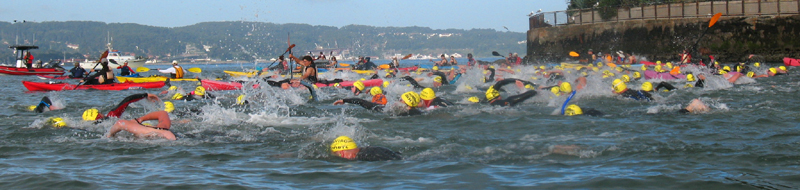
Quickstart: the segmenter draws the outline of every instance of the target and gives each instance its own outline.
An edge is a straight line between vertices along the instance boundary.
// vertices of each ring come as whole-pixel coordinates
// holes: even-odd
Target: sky
[[[109,23],[135,23],[144,25],[168,27],[177,27],[212,21],[243,21],[268,22],[280,24],[289,23],[297,23],[340,27],[353,24],[385,27],[390,26],[395,27],[418,26],[436,29],[493,29],[506,32],[505,26],[511,32],[528,32],[528,14],[539,9],[545,12],[565,10],[567,0],[497,0],[487,1],[465,0],[281,0],[106,0],[36,0],[34,1],[6,1],[0,9],[0,22],[10,22],[22,20],[38,22],[53,21],[97,21]]]

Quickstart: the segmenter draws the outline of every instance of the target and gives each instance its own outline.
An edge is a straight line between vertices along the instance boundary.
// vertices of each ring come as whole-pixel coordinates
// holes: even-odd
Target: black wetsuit
[[[97,84],[111,84],[115,83],[113,78],[109,79],[108,79],[106,75],[110,70],[108,67],[104,66],[101,70],[87,77],[88,79],[84,84],[88,85]],[[105,79],[106,80],[102,83],[100,83],[98,77],[104,77]]]
[[[534,90],[529,90],[527,92],[509,97],[504,99],[500,98],[498,98],[492,101],[490,101],[490,105],[497,106],[515,106],[515,105],[524,101],[536,95],[538,93]]]
[[[490,75],[487,77],[486,77],[484,82],[487,83],[488,83],[492,81],[494,81],[495,73],[496,72],[494,68],[487,68],[489,69],[486,69],[490,71]]]
[[[530,84],[528,85],[536,86],[537,84],[528,81],[512,78],[507,78],[509,79],[504,79],[500,81],[499,81],[492,86],[493,89],[500,91],[502,87],[508,84],[515,83],[517,82],[515,81],[519,81],[526,85]]]
[[[432,100],[431,101],[430,106],[446,107],[451,105],[455,105],[455,104],[447,100],[443,99],[439,97],[437,97]]]
[[[51,100],[46,96],[42,98],[40,102],[36,107],[34,110],[37,113],[42,113],[44,110],[44,108],[49,108],[52,104]]]
[[[447,78],[445,74],[444,73],[439,71],[436,71],[431,74],[441,77],[442,81],[441,82],[442,85],[447,85],[451,84],[449,83]]]
[[[382,112],[384,107],[384,105],[379,104],[365,100],[356,98],[346,98],[348,99],[343,99],[343,102],[352,104],[356,104],[366,109]],[[403,116],[420,115],[423,113],[417,109],[410,109],[402,113],[398,114],[398,116]]]
[[[589,108],[588,108],[583,111],[583,115],[587,115],[595,117],[600,117],[605,115],[604,113],[599,111],[595,109]]]
[[[665,88],[669,91],[676,89],[677,88],[672,85],[666,82],[662,81],[662,82],[658,84],[655,88],[656,91],[659,91],[660,88]]]
[[[402,158],[401,153],[393,151],[387,148],[379,147],[368,146],[366,147],[361,147],[359,151],[356,156],[356,160],[361,161],[376,161],[397,160],[401,160]]]
[[[407,81],[416,89],[423,89],[427,87],[425,87],[420,85],[415,79],[410,76],[403,76],[405,77],[400,78],[405,80]]]
[[[651,94],[647,92],[640,90],[635,90],[629,89],[619,95],[637,100],[639,100],[652,101],[653,99]]]
[[[697,80],[697,81],[694,86],[695,87],[703,88],[704,86],[704,80]]]

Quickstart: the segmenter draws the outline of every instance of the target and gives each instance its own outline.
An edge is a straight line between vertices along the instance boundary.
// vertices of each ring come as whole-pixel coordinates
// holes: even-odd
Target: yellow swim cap
[[[245,98],[247,97],[243,94],[241,95],[239,95],[236,100],[236,104],[239,105],[241,105],[245,103]]]
[[[540,66],[539,68],[543,70],[545,69],[545,66]]]
[[[362,83],[364,82],[358,81],[357,81],[353,83],[353,86],[360,91],[363,91],[365,87],[366,86]]]
[[[316,84],[312,84],[312,86],[314,89],[318,89],[319,88]]]
[[[616,80],[612,81],[612,88],[616,93],[620,93],[624,92],[627,88],[627,86],[623,81],[619,79],[614,79]]]
[[[654,70],[657,72],[661,72],[662,70],[662,66],[660,65],[656,65]]]
[[[487,70],[483,70],[482,72],[483,74],[487,74],[489,72]]]
[[[618,72],[622,72],[623,71],[622,67],[617,67],[614,69]]]
[[[174,100],[181,100],[183,97],[184,96],[180,93],[175,93],[172,98]]]
[[[194,92],[195,92],[195,95],[202,96],[204,96],[206,91],[207,90],[203,87],[201,86],[200,86],[196,87],[196,88]]]
[[[488,67],[494,69],[496,67],[494,66],[490,66]]]
[[[356,143],[349,137],[345,136],[340,136],[335,139],[331,145],[331,149],[333,153],[334,152],[345,150],[349,150],[356,149],[357,147]]]
[[[389,86],[390,84],[390,82],[388,81],[384,81],[382,86],[385,88]]]
[[[433,65],[432,70],[437,71],[439,70],[438,66],[434,66]]]
[[[420,101],[420,96],[416,92],[410,91],[401,95],[401,97],[404,103],[410,107],[417,107],[417,106]]]
[[[568,82],[562,82],[559,87],[560,91],[566,93],[570,93],[572,92],[572,88],[570,83]]]
[[[660,60],[655,63],[659,65],[662,63],[662,62]]]
[[[464,85],[465,88],[471,90],[474,88],[468,85]]]
[[[383,93],[381,88],[379,87],[374,87],[370,89],[370,94],[373,96],[380,94],[382,94]]]
[[[786,71],[788,69],[784,66],[779,66],[779,69],[783,71]]]
[[[720,70],[719,73],[719,74],[723,74],[722,75],[729,73],[728,72],[724,70]]]
[[[635,79],[637,79],[641,78],[641,73],[639,72],[634,72],[633,75]]]
[[[442,81],[442,80],[441,76],[437,76],[433,78],[434,82],[436,82],[441,83]]]
[[[583,114],[583,113],[580,107],[574,104],[568,105],[565,111],[565,115],[570,116],[580,115]]]
[[[361,79],[358,80],[360,81],[365,81],[366,79],[365,78],[361,78]]]
[[[391,73],[389,72],[388,71],[385,75],[385,77],[391,76]]]
[[[473,97],[468,98],[468,101],[471,102],[475,103],[479,103],[479,101],[480,101],[478,97],[473,96]]]
[[[87,121],[92,121],[97,120],[99,112],[97,109],[93,108],[92,108],[84,111],[83,115],[83,119]]]
[[[597,67],[602,67],[603,66],[602,62],[597,62]]]
[[[646,71],[647,69],[648,68],[644,65],[642,65],[641,68],[642,71]]]
[[[652,91],[653,90],[653,86],[651,82],[644,82],[642,85],[642,90],[648,92]]]
[[[684,88],[691,88],[694,86],[690,83],[686,83],[688,84],[685,84]],[[664,89],[667,90],[668,92],[668,89]]]
[[[534,89],[534,87],[530,84],[526,84],[524,87],[527,89]]]
[[[695,78],[693,74],[688,74],[687,73],[686,78],[688,82],[692,82],[695,81]]]
[[[666,65],[667,68],[672,69],[673,67],[672,63],[671,62],[667,62]]]
[[[588,73],[586,72],[581,72],[581,75],[584,77],[588,76]]]
[[[554,95],[559,96],[560,96],[560,92],[559,94],[560,90],[559,87],[552,87],[550,90]]]
[[[59,128],[66,126],[66,124],[64,120],[62,118],[58,117],[53,117],[48,120],[48,123],[54,127]]]
[[[768,69],[770,73],[771,72],[774,74],[778,73],[776,72],[778,71],[774,68],[770,68]]]
[[[436,98],[435,93],[431,88],[426,88],[421,91],[420,96],[422,100],[431,100],[435,98]]]
[[[628,75],[624,75],[620,78],[622,78],[623,82],[630,82],[630,77]]]
[[[729,66],[724,66],[722,70],[728,71],[732,71],[731,70]]]
[[[600,70],[596,67],[594,67],[593,66],[592,71],[595,71],[596,72]]]
[[[170,86],[168,89],[168,91],[174,91],[178,89],[178,87],[176,86]]]
[[[34,111],[36,109],[37,105],[31,105],[29,106],[28,107],[29,112],[30,111]]]
[[[758,62],[757,62],[753,65],[756,67],[760,67],[760,63]]]
[[[174,105],[173,103],[169,101],[164,101],[166,102],[163,102],[165,107],[164,111],[169,112],[170,112],[174,111],[175,107],[174,109]]]
[[[512,69],[511,66],[507,66],[507,69]]]
[[[748,72],[746,76],[751,78],[754,77],[754,72],[750,71],[751,72]]]
[[[500,96],[498,91],[492,87],[491,87],[486,91],[485,95],[487,99],[491,101]]]

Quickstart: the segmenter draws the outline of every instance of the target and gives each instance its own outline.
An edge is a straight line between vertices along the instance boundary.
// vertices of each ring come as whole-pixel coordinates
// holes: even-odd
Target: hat
[[[331,145],[331,151],[333,152],[356,149],[357,147],[356,143],[349,137],[345,136],[340,136],[335,139]]]
[[[164,101],[166,102],[163,102],[165,107],[164,111],[169,112],[170,112],[174,111],[175,107],[174,109],[174,105],[173,103],[169,101]]]
[[[430,88],[426,88],[421,91],[420,96],[422,100],[434,100],[432,99],[436,98],[435,92]]]
[[[565,111],[565,115],[570,116],[579,115],[583,114],[583,113],[580,107],[574,104],[568,105]]]
[[[370,94],[373,96],[380,94],[382,94],[383,93],[381,88],[379,87],[374,87],[370,89]]]
[[[94,108],[92,108],[84,111],[83,115],[83,119],[87,121],[94,121],[98,119],[99,115],[98,110]]]
[[[410,91],[401,95],[401,97],[404,103],[408,105],[410,107],[417,107],[417,106],[420,101],[420,96],[416,92]]]
[[[353,86],[356,87],[357,90],[362,91],[363,91],[365,87],[364,83],[360,81],[357,81],[353,83]]]
[[[172,63],[173,65],[178,64],[178,61],[177,60],[173,60]]]

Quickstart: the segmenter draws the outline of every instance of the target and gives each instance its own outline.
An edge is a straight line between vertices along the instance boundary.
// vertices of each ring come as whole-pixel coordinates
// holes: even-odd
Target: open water
[[[172,129],[180,140],[137,139],[124,131],[114,138],[104,138],[114,119],[98,124],[80,121],[83,110],[94,107],[106,112],[128,95],[145,92],[157,93],[163,90],[27,92],[20,80],[45,81],[34,76],[0,76],[0,106],[0,187],[7,189],[245,189],[297,188],[302,189],[390,188],[397,189],[668,189],[800,189],[800,100],[797,96],[800,85],[796,74],[745,81],[736,85],[717,83],[718,79],[711,77],[707,88],[695,88],[655,93],[656,101],[644,102],[616,97],[610,91],[610,80],[590,75],[587,89],[580,91],[570,102],[607,113],[602,117],[556,115],[566,97],[555,97],[547,90],[515,107],[494,107],[466,102],[468,96],[482,96],[488,85],[480,82],[481,69],[472,69],[454,85],[436,89],[437,95],[461,105],[428,111],[422,116],[401,117],[370,111],[354,105],[332,106],[332,101],[353,96],[341,89],[319,89],[320,102],[309,102],[307,91],[266,88],[214,93],[218,99],[175,103],[177,110],[200,109],[200,114],[174,115],[174,119],[190,119],[189,123],[173,123]],[[329,144],[339,135],[351,136],[360,146],[381,146],[403,153],[404,160],[369,162],[340,160],[329,155]],[[240,71],[254,66],[250,63],[223,65],[183,65],[203,68],[202,78],[223,77],[223,70]],[[27,110],[27,106],[38,103],[42,96],[49,96],[65,109],[37,114]],[[703,114],[677,114],[678,110],[695,98],[700,98],[714,110]],[[132,105],[121,118],[129,119],[160,108],[159,104],[140,101]],[[392,105],[398,102],[398,95],[411,89],[406,82],[396,82],[384,90]],[[65,117],[69,127],[55,128],[46,124],[47,117]],[[238,94],[247,94],[249,105],[236,107],[232,103]],[[356,80],[360,75],[325,73],[320,78],[340,77]],[[579,147],[565,154],[553,154],[552,149],[559,146]],[[507,77],[530,79],[531,68],[520,68],[522,72]],[[173,82],[188,91],[194,88],[194,82]],[[523,91],[510,84],[504,93],[513,94]],[[422,61],[404,61],[404,64],[430,64]],[[628,85],[636,90],[642,80]],[[544,86],[544,79],[532,80]],[[430,87],[430,78],[421,83]],[[684,82],[671,82],[680,88]]]

